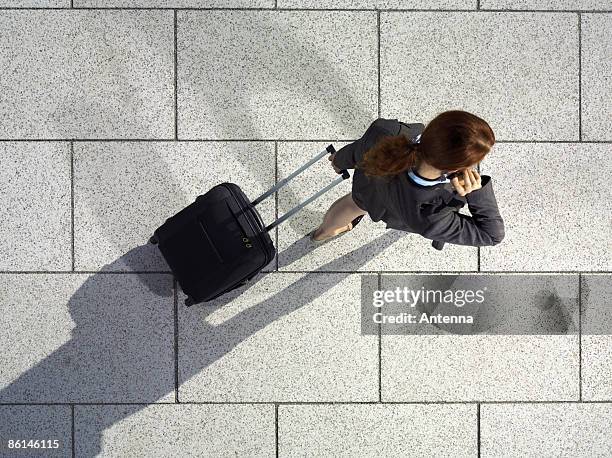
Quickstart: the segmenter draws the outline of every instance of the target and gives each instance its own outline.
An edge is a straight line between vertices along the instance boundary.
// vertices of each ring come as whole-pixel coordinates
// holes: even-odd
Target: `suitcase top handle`
[[[290,182],[295,177],[325,156],[337,152],[331,143],[322,151],[313,158],[297,169],[288,176],[277,183],[271,188],[256,199],[252,201],[253,207],[257,205],[269,196],[273,194]],[[346,179],[350,177],[347,170],[345,169],[338,172]]]

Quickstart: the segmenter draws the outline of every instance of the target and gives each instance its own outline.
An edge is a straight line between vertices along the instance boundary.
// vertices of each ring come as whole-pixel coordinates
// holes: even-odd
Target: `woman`
[[[335,170],[354,168],[352,192],[334,202],[325,215],[322,224],[309,235],[315,243],[322,242],[349,231],[368,213],[372,221],[386,221],[386,227],[416,233],[433,240],[436,248],[441,249],[442,242],[473,246],[497,245],[504,238],[504,224],[497,205],[490,176],[481,176],[472,168],[482,160],[495,143],[494,133],[486,122],[473,114],[458,109],[441,113],[428,124],[406,124],[394,119],[379,118],[370,125],[362,138],[342,148],[329,157]],[[467,203],[472,216],[462,214],[457,211]]]

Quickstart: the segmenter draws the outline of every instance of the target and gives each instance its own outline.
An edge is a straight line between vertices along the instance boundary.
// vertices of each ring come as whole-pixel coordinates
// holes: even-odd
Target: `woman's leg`
[[[368,213],[357,206],[352,197],[351,193],[348,194],[335,201],[328,210],[325,215],[322,223],[316,231],[314,235],[315,240],[321,240],[335,235],[348,229],[348,225],[352,220],[361,215]]]

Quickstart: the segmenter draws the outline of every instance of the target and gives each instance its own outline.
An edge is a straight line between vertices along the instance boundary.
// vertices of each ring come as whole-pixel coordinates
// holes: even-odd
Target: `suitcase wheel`
[[[195,304],[195,303],[194,299],[190,296],[187,296],[187,297],[184,302],[186,306],[191,306]]]
[[[149,242],[152,244],[158,244],[159,240],[158,239],[154,234],[151,238],[150,236]]]

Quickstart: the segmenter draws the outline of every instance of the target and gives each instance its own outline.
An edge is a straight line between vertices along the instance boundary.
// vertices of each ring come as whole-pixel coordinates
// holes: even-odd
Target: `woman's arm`
[[[471,246],[488,246],[495,245],[501,242],[505,235],[504,223],[499,211],[494,193],[490,176],[482,175],[482,187],[465,195],[469,210],[472,216],[465,215],[452,210],[439,212],[428,217],[429,224],[425,230],[421,233],[424,237],[438,241]]]

